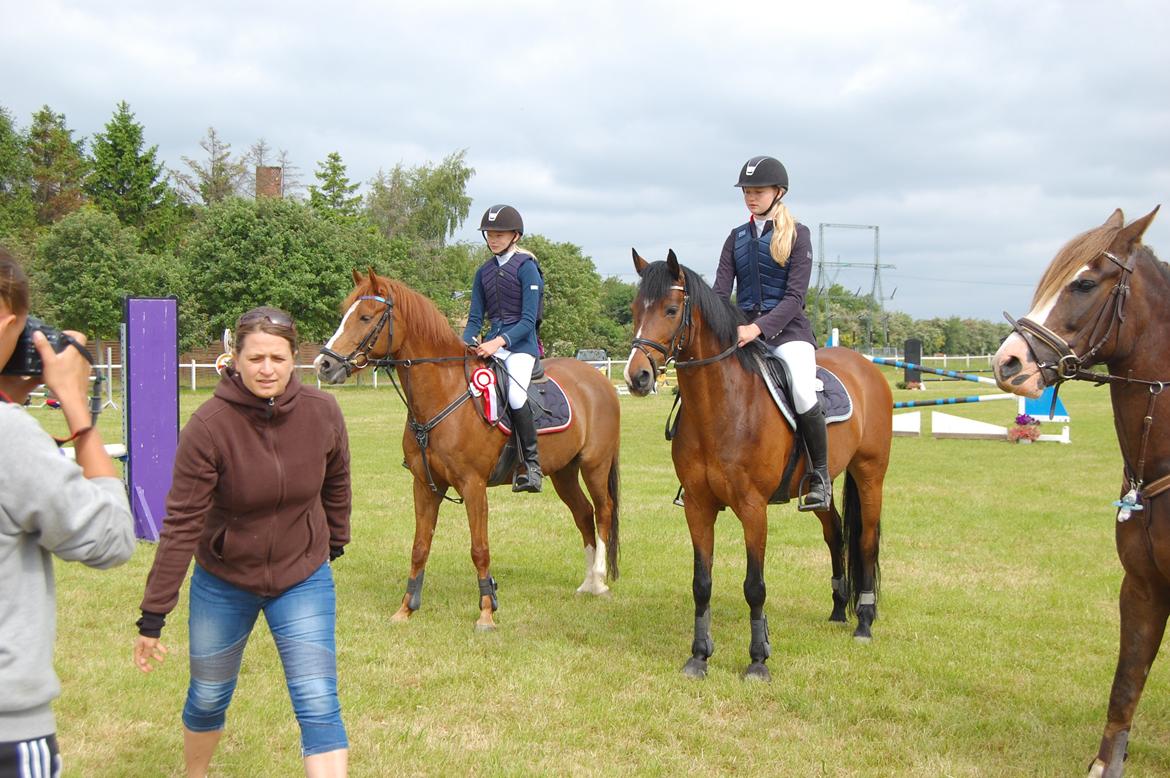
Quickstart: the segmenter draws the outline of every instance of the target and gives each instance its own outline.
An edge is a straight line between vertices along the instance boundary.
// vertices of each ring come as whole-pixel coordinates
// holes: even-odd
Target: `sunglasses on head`
[[[261,310],[246,313],[239,318],[238,325],[242,325],[259,321],[267,321],[276,326],[290,328],[294,326],[291,317],[281,312],[269,310]]]

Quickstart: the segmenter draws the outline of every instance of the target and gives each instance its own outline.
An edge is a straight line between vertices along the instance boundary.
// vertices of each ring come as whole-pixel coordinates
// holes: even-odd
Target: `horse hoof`
[[[707,674],[707,661],[692,656],[683,667],[682,672],[686,677],[698,680],[704,679]]]
[[[743,680],[750,681],[754,681],[771,682],[770,672],[766,665],[762,662],[752,662],[745,670],[742,676]]]
[[[475,625],[475,631],[484,633],[493,632],[497,629],[497,625],[493,623],[481,623],[477,622]]]
[[[612,593],[608,586],[604,585],[604,584],[597,588],[583,584],[575,590],[577,595],[582,595],[591,594],[598,597],[607,598],[611,597]]]
[[[847,617],[844,608],[840,608],[834,607],[834,608],[828,620],[829,622],[847,624]]]
[[[853,637],[854,641],[860,644],[870,644],[873,639],[871,633],[867,631],[863,632],[860,630],[854,631]]]
[[[409,620],[413,613],[414,612],[404,607],[392,615],[389,620],[391,624],[406,624]]]

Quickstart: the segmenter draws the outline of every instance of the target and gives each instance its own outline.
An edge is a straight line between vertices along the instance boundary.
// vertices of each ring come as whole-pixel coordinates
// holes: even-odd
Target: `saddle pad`
[[[529,401],[533,409],[538,434],[544,434],[558,432],[568,428],[572,422],[572,408],[567,396],[556,380],[546,374],[547,380],[540,383],[531,384],[528,389]],[[510,418],[506,415],[499,422],[499,427],[507,434],[511,434]],[[506,407],[506,398],[500,398],[501,407]]]
[[[852,416],[853,408],[852,401],[846,388],[837,376],[823,366],[818,365],[816,374],[818,385],[817,394],[826,416],[826,424],[847,420]],[[770,394],[789,426],[795,430],[795,413],[790,404],[790,399],[783,389],[786,384],[783,374],[784,367],[778,358],[766,358],[756,357]],[[773,370],[780,371],[780,376],[774,375]]]

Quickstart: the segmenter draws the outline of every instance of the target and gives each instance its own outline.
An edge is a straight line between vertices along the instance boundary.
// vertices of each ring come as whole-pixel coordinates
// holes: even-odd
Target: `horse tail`
[[[846,470],[844,498],[843,532],[847,555],[845,567],[845,585],[849,600],[849,613],[855,613],[864,579],[864,562],[861,544],[861,538],[863,530],[862,513],[859,491],[853,475]],[[877,536],[874,554],[874,594],[876,599],[879,590],[880,572],[878,561],[878,545],[880,541],[880,524],[876,529]]]
[[[618,453],[615,449],[608,476],[608,494],[612,505],[610,531],[607,546],[607,565],[608,577],[613,580],[617,580],[619,576],[618,564],[620,545],[619,529],[620,525],[620,492],[619,459]]]

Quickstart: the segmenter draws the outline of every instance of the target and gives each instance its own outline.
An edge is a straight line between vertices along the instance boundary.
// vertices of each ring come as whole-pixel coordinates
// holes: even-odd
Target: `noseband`
[[[1100,350],[1125,320],[1124,308],[1130,289],[1130,280],[1136,260],[1136,253],[1131,253],[1127,262],[1122,262],[1116,255],[1104,250],[1102,254],[1121,269],[1120,277],[1101,308],[1087,338],[1091,344],[1085,355],[1079,355],[1068,341],[1045,326],[1027,318],[1014,319],[1005,311],[1004,316],[1023,340],[1040,371],[1056,375],[1055,384],[1068,380],[1087,380],[1098,381],[1099,376],[1088,371]],[[1046,362],[1041,359],[1036,347],[1037,343],[1042,344],[1056,356],[1056,362]],[[1104,332],[1094,341],[1094,336],[1104,325]]]
[[[355,304],[363,300],[371,300],[381,303],[385,306],[381,315],[373,327],[347,356],[343,356],[337,352],[326,346],[321,348],[319,353],[334,359],[344,367],[347,377],[357,370],[371,364],[379,365],[382,360],[370,360],[369,353],[378,339],[382,331],[389,324],[388,337],[392,343],[393,337],[393,300],[388,297],[384,297],[377,295],[365,295],[355,299]]]

